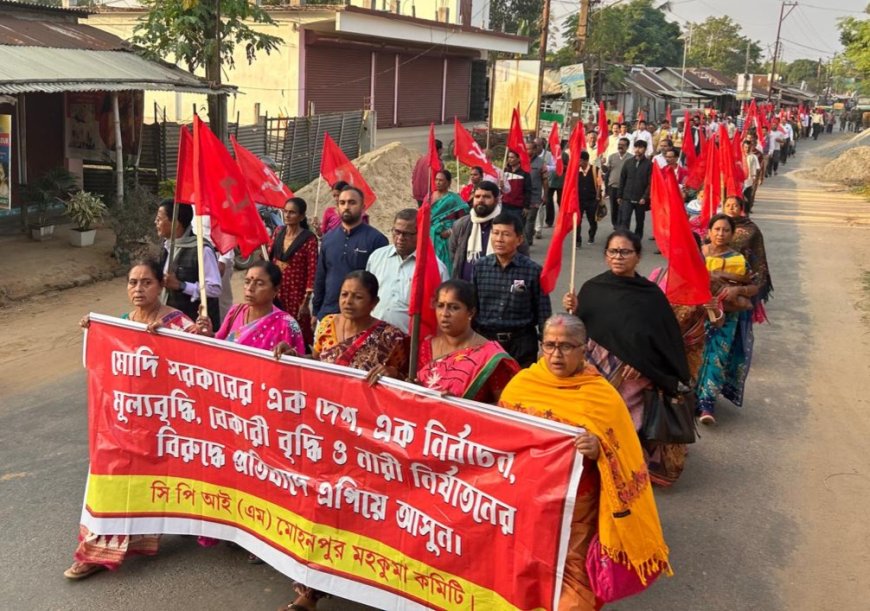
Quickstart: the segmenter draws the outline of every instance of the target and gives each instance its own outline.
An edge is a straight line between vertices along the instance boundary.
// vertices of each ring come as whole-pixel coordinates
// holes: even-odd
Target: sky
[[[781,35],[783,51],[781,56],[786,62],[801,58],[825,59],[842,50],[836,22],[839,17],[854,16],[858,18],[869,0],[809,0],[809,4],[804,4],[798,0],[798,5],[783,22]],[[671,0],[667,19],[680,23],[693,22],[698,23],[710,16],[728,15],[741,26],[743,34],[760,43],[764,60],[772,56],[780,7],[780,0]],[[579,0],[551,0],[552,11],[560,23],[564,16],[579,9]],[[606,5],[613,4],[615,0],[604,0]],[[654,0],[655,5],[660,5],[665,0]]]

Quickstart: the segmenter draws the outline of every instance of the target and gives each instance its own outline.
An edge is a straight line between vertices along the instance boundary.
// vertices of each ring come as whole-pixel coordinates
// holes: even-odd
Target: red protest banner
[[[266,352],[186,334],[163,330],[159,335],[145,333],[143,325],[92,314],[84,349],[89,382],[90,470],[82,521],[97,534],[177,533],[201,535],[235,541],[290,577],[317,588],[383,608],[407,607],[411,603],[442,609],[531,609],[556,607],[581,463],[573,446],[576,428],[468,401],[446,398],[404,382],[386,381],[372,388],[365,383],[362,372],[302,359],[277,362]]]

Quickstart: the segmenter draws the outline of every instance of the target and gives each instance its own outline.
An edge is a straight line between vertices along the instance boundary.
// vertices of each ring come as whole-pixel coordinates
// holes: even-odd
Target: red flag
[[[651,183],[651,207],[654,235],[658,246],[668,261],[668,277],[665,291],[669,302],[681,305],[700,305],[712,301],[709,274],[703,258],[694,239],[685,210],[682,197],[674,173],[661,168],[657,164],[653,164]]]
[[[531,162],[526,147],[523,131],[521,126],[519,113],[516,107],[513,111],[511,124],[507,142],[508,150],[514,152],[519,156],[521,168],[526,172],[531,172]]]
[[[480,166],[484,171],[484,173],[490,176],[498,176],[498,172],[487,157],[479,145],[461,123],[455,117],[454,122],[454,157],[467,166],[471,167]]]
[[[174,198],[176,203],[194,204],[194,199],[193,150],[193,139],[188,128],[180,125],[175,192]]]
[[[579,219],[580,212],[578,190],[578,183],[580,155],[584,138],[582,123],[578,122],[571,136],[569,144],[569,160],[563,187],[559,210],[552,236],[541,274],[541,289],[546,294],[551,293],[555,288],[561,268],[562,260],[563,243],[565,239],[573,230],[573,220],[575,216]]]
[[[618,123],[624,123],[624,115],[622,111],[620,110],[618,118]]]
[[[211,239],[220,252],[225,253],[237,245],[243,256],[247,256],[258,247],[269,242],[269,236],[248,191],[246,181],[239,167],[232,158],[224,145],[196,115],[194,121],[194,167],[195,205],[199,214],[211,216]]]
[[[283,208],[287,200],[294,196],[293,191],[281,181],[271,168],[250,151],[238,143],[235,136],[230,136],[231,142],[235,152],[236,162],[245,178],[249,192],[256,203],[262,204],[278,208]]]
[[[704,149],[705,168],[703,190],[703,201],[699,219],[701,228],[705,230],[709,219],[718,212],[722,195],[722,174],[720,165],[719,152],[715,139],[711,137],[706,141]]]
[[[743,198],[743,184],[747,177],[746,173],[742,144],[742,139],[739,133],[735,133],[734,138],[730,141],[731,151],[731,158],[734,169],[733,176],[734,183],[728,193],[730,195],[734,195]]]
[[[435,174],[443,169],[443,164],[437,153],[437,148],[435,142],[435,138],[434,123],[430,123],[430,127],[428,145],[428,151],[427,155],[429,168],[430,181],[430,192],[435,190]]]
[[[328,184],[332,185],[339,181],[343,181],[361,190],[364,195],[364,205],[367,210],[378,198],[357,169],[333,140],[328,133],[324,133],[324,137],[321,158],[320,173]]]
[[[689,111],[685,111],[684,116],[684,129],[682,153],[683,153],[688,174],[687,173],[686,184],[689,188],[695,189],[699,188],[703,180],[703,173],[700,169],[700,161],[695,148]]]
[[[604,102],[600,100],[599,105],[598,130],[597,148],[598,156],[601,157],[605,154],[609,143],[609,137],[605,107]]]
[[[673,123],[672,122],[672,117],[670,105],[666,105],[666,115],[665,117],[669,124]]]
[[[436,334],[437,324],[433,303],[435,292],[441,281],[439,269],[433,243],[430,235],[431,225],[431,203],[427,200],[422,205],[418,212],[417,221],[417,242],[415,258],[415,265],[412,278],[408,313],[412,317],[416,315],[420,315],[420,339]]]
[[[562,159],[562,154],[561,143],[558,126],[558,123],[554,122],[549,137],[549,145],[550,151],[554,158],[555,162],[556,173],[560,176],[564,173],[564,165]]]
[[[748,106],[748,108],[744,102],[744,112],[745,118],[743,128],[741,134],[741,139],[745,139],[753,123],[756,119],[757,109],[754,98]]]
[[[727,129],[724,124],[720,124],[718,134],[717,145],[722,184],[727,195],[733,195],[742,196],[742,180],[738,181],[738,178],[732,143],[728,136]]]

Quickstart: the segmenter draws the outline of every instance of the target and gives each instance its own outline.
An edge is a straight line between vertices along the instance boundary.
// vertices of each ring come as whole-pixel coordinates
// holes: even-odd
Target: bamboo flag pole
[[[412,315],[411,320],[410,354],[409,357],[409,380],[415,381],[417,372],[421,325],[421,313],[418,312]],[[431,165],[430,163],[428,172],[429,184],[431,189],[432,174]],[[423,282],[419,282],[420,286],[415,288],[419,290],[423,290]],[[417,301],[418,306],[422,300],[418,294]],[[418,219],[418,230],[420,224]],[[421,253],[417,253],[418,258]],[[426,206],[425,200],[423,206]],[[429,212],[431,215],[431,206]],[[416,262],[419,263],[419,257]],[[431,194],[429,198],[431,201]]]
[[[196,214],[196,226],[198,275],[199,291],[200,295],[199,316],[207,316],[207,299],[205,282],[204,259],[204,241],[202,215]]]

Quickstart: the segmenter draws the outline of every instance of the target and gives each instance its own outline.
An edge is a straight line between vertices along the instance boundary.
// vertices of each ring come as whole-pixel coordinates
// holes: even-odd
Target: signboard
[[[566,66],[560,68],[560,81],[564,90],[568,95],[571,100],[585,99],[587,97],[584,68],[583,63]]]
[[[145,333],[143,325],[92,314],[85,347],[89,394],[90,469],[81,523],[97,534],[177,533],[233,540],[290,577],[313,587],[384,609],[551,609],[557,606],[574,502],[583,462],[573,446],[575,427],[469,401],[447,398],[408,383],[386,380],[370,388],[362,372],[304,359],[275,360],[268,352],[177,332]]]
[[[11,142],[12,136],[11,132],[12,120],[11,115],[0,114],[0,209],[11,210],[11,192],[12,188],[11,165]]]
[[[490,118],[490,130],[509,130],[513,109],[519,107],[522,126],[525,132],[536,132],[540,102],[538,97],[540,64],[538,60],[509,60],[496,60],[493,73],[494,79]]]
[[[114,161],[115,141],[115,132],[113,121],[112,97],[110,93],[102,92],[68,92],[66,96],[66,157],[94,161]],[[125,154],[134,154],[137,150],[143,118],[144,98],[142,92],[119,92],[118,96],[123,150]]]

